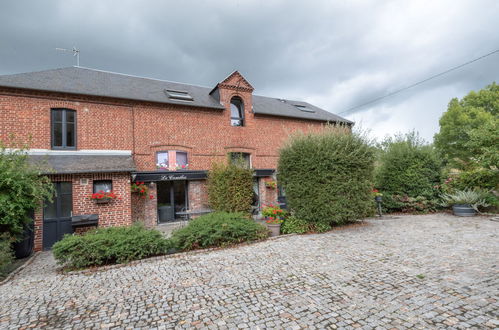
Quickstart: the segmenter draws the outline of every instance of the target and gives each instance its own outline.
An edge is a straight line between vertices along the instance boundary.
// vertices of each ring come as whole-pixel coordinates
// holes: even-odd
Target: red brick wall
[[[62,181],[72,181],[73,207],[73,215],[94,214],[99,214],[99,220],[98,225],[102,227],[128,225],[132,224],[132,214],[130,184],[130,177],[128,173],[99,173],[95,174],[56,175],[51,177],[53,182]],[[118,198],[106,204],[98,204],[89,198],[93,192],[93,180],[112,180],[113,190],[118,196]],[[42,238],[43,222],[43,215],[42,208],[35,213],[35,250],[40,251],[43,246]],[[84,179],[88,180],[87,184],[82,184]]]
[[[226,88],[220,90],[221,101],[225,107],[225,111],[167,104],[149,104],[129,101],[47,93],[22,93],[0,88],[0,140],[7,144],[10,134],[14,134],[22,142],[27,142],[31,139],[30,148],[50,149],[50,108],[60,107],[77,110],[77,149],[98,149],[129,150],[133,151],[138,170],[155,170],[156,158],[155,152],[163,150],[180,150],[188,152],[190,169],[209,169],[213,161],[225,161],[227,153],[231,151],[239,151],[251,153],[253,168],[275,168],[278,156],[278,150],[291,132],[319,130],[324,126],[321,122],[259,115],[252,114],[252,96],[250,92]],[[245,127],[231,127],[230,122],[230,99],[234,96],[239,96],[244,100]]]

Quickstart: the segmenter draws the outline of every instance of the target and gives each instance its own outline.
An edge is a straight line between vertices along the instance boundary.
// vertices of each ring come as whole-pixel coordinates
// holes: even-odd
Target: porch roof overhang
[[[57,174],[97,173],[122,172],[131,172],[136,170],[136,168],[132,156],[126,155],[56,155],[29,155],[28,158],[31,164],[35,166],[42,175]]]
[[[177,171],[156,171],[134,172],[132,174],[132,180],[136,182],[144,182],[167,181],[192,180],[203,180],[207,179],[208,175],[208,170],[179,170]],[[271,176],[275,173],[275,169],[255,169],[254,174],[255,177],[266,177]]]

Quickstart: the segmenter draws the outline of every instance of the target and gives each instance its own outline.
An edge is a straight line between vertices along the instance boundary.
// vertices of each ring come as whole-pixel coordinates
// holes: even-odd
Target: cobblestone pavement
[[[51,253],[42,253],[26,268],[13,279],[0,287],[0,328],[36,327],[59,328],[152,328],[302,328],[499,328],[498,314],[499,264],[499,223],[483,218],[459,218],[442,214],[419,216],[402,216],[397,219],[367,221],[367,225],[344,228],[320,235],[292,236],[224,250],[149,260],[140,263],[88,274],[65,275],[57,274]]]

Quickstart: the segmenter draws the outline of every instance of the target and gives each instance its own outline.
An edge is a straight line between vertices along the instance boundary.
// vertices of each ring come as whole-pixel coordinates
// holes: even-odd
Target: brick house
[[[205,180],[212,163],[241,156],[255,171],[255,208],[265,203],[276,202],[279,198],[279,189],[267,189],[264,182],[274,180],[279,148],[291,132],[320,130],[327,122],[351,125],[349,121],[305,102],[266,97],[254,95],[252,85],[237,71],[211,88],[138,77],[79,67],[71,67],[44,71],[0,76],[0,141],[15,148],[8,138],[13,134],[18,142],[29,142],[29,158],[41,168],[41,174],[48,175],[54,183],[57,193],[53,203],[49,203],[35,212],[35,250],[49,248],[65,233],[84,230],[90,226],[104,226],[127,225],[135,221],[144,221],[148,226],[202,213],[208,210]],[[107,203],[97,203],[89,198],[93,193],[100,190],[114,192],[120,197]],[[130,184],[144,181],[148,188],[148,196],[141,196],[131,192]]]

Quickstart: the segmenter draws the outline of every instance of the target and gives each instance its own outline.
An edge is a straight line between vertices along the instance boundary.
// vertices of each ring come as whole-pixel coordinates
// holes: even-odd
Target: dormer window
[[[193,101],[193,97],[186,91],[170,90],[165,90],[165,94],[167,95],[169,99],[175,100],[188,101]]]
[[[231,125],[234,126],[244,126],[244,105],[242,99],[239,97],[233,97],[231,100],[230,106],[231,112]]]

